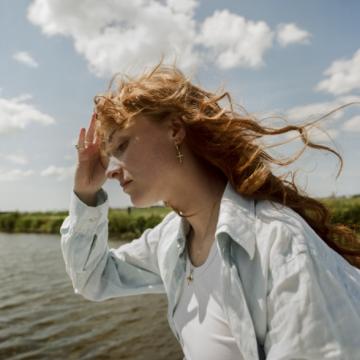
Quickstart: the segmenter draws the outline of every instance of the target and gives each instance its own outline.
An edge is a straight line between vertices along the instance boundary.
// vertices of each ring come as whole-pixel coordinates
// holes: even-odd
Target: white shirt
[[[195,267],[191,263],[191,261],[187,254],[186,269],[186,274],[190,274],[190,264],[193,271],[193,280],[189,282],[184,278],[182,293],[174,315],[175,324],[182,340],[183,350],[186,360],[239,360],[243,359],[238,347],[229,327],[223,308],[223,301],[222,297],[220,272],[221,268],[221,259],[216,244],[215,240],[212,245],[206,260],[201,266]]]
[[[291,209],[265,200],[257,201],[241,196],[228,182],[221,201],[215,237],[220,252],[224,310],[232,333],[245,360],[292,360],[296,359],[317,360],[359,360],[360,338],[360,270],[352,266],[324,242],[311,228],[301,216]],[[139,294],[165,292],[168,298],[168,317],[170,328],[179,340],[173,317],[186,273],[184,250],[186,241],[186,228],[189,224],[174,212],[169,213],[154,229],[148,229],[137,239],[113,249],[108,248],[108,212],[109,202],[106,192],[102,190],[98,195],[97,207],[90,207],[80,201],[72,191],[69,215],[61,226],[61,245],[67,273],[71,279],[75,292],[92,301],[101,301],[116,297]]]

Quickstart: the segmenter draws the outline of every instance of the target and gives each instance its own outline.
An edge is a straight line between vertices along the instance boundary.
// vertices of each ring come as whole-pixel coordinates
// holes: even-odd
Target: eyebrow
[[[106,148],[106,153],[110,156],[112,154],[111,147],[114,133],[115,133],[117,129],[115,129],[117,128],[113,129],[109,136],[108,135],[106,142],[105,140]]]
[[[114,129],[108,137],[108,142],[106,143],[110,146],[107,147],[107,152],[110,156],[113,152],[111,148],[112,148],[112,141],[114,140],[113,138],[114,134],[120,129]],[[118,136],[118,141],[124,140],[127,139],[127,135],[125,134],[121,134],[119,135]]]

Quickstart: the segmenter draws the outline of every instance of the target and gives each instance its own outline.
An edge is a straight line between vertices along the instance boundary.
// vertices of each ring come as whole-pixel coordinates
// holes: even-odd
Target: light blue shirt
[[[255,201],[239,195],[228,182],[221,200],[215,239],[222,261],[221,275],[224,310],[231,330],[241,353],[246,360],[334,359],[360,360],[360,270],[352,266],[328,246],[296,212],[289,208],[267,201]],[[75,293],[93,301],[100,301],[121,296],[150,293],[166,293],[168,300],[168,322],[175,336],[180,341],[173,319],[185,276],[185,244],[189,223],[174,212],[167,214],[161,222],[152,229],[147,229],[139,238],[116,249],[108,248],[108,196],[104,190],[99,190],[97,207],[88,207],[72,192],[69,215],[61,226],[61,246],[67,272],[71,279]]]

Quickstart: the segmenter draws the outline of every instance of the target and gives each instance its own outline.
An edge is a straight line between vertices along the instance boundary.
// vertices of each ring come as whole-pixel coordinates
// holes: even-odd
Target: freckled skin
[[[99,152],[100,144],[100,139],[94,136],[95,116],[92,117],[88,130],[81,129],[78,141],[78,163],[75,177],[74,190],[80,199],[90,206],[96,206],[96,194],[107,179],[116,180],[119,184],[132,180],[123,190],[130,196],[132,204],[136,207],[147,207],[162,202],[187,218],[192,228],[192,243],[198,243],[208,244],[213,241],[219,209],[220,199],[228,180],[217,170],[198,157],[193,154],[186,141],[186,127],[183,121],[175,113],[161,121],[150,116],[142,115],[133,120],[127,128],[118,128],[111,138],[114,128],[110,129],[105,135],[107,140],[105,152],[112,157],[105,156],[107,161],[102,162]],[[177,144],[183,156],[183,162],[179,162],[175,145]],[[216,204],[213,212],[213,204]]]
[[[118,168],[112,170],[107,173],[108,178],[121,180],[126,179],[132,179],[133,183],[128,186],[124,190],[131,198],[132,203],[137,207],[145,207],[153,205],[159,201],[163,201],[166,193],[166,184],[171,184],[179,170],[179,163],[176,157],[176,150],[174,144],[174,136],[169,126],[156,124],[154,121],[145,117],[141,117],[134,122],[129,128],[115,132],[113,137],[111,151],[118,161]],[[128,142],[125,147],[116,152],[116,148],[125,142]]]

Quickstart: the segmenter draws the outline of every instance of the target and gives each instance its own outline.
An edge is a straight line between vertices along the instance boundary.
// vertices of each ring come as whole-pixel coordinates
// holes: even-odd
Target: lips
[[[126,181],[122,183],[121,184],[122,188],[123,187],[130,183],[131,182],[133,181],[131,180],[127,180],[129,181]]]

